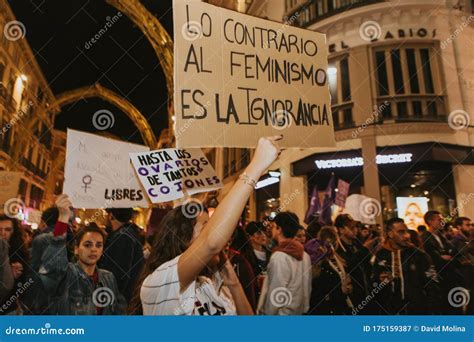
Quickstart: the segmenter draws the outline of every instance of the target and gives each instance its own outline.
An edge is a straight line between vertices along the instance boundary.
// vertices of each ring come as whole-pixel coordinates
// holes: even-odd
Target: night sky
[[[119,11],[102,0],[13,0],[9,2],[18,20],[26,26],[26,37],[47,80],[51,89],[55,95],[80,87],[89,86],[97,82],[126,98],[141,111],[148,120],[158,139],[160,131],[167,126],[167,93],[164,75],[154,50],[142,32],[124,15],[94,44],[87,50],[84,45],[105,26],[108,16],[113,17]],[[97,132],[92,123],[92,117],[95,112],[102,109],[108,109],[114,114],[115,124],[107,131],[125,140],[138,143],[143,142],[132,121],[118,109],[107,102],[97,98],[93,98],[79,101],[63,107],[56,119],[55,128],[62,130],[70,128],[91,132]],[[172,13],[171,0],[142,0],[142,4],[157,17],[172,37]]]

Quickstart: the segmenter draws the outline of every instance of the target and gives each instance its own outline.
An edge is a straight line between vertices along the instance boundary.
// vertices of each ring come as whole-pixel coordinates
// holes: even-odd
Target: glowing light
[[[279,178],[274,177],[271,177],[267,178],[256,183],[255,189],[259,189],[270,185],[273,184],[277,183],[280,181]]]
[[[362,157],[356,157],[352,158],[335,159],[323,160],[315,160],[315,163],[319,169],[336,168],[343,168],[348,167],[363,166],[364,162]],[[411,162],[413,154],[411,153],[407,153],[403,154],[378,155],[376,155],[376,163],[380,165],[381,164],[391,164]]]
[[[328,76],[336,76],[337,74],[337,68],[335,67],[328,67],[327,72]]]

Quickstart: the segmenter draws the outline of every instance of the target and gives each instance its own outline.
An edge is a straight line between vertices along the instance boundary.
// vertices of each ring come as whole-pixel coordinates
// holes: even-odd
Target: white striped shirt
[[[209,277],[199,276],[198,279],[189,285],[186,290],[180,293],[180,287],[178,271],[178,262],[181,255],[157,267],[155,271],[146,278],[142,285],[140,294],[143,308],[143,315],[236,315],[236,310],[232,297],[228,288],[222,285],[222,280],[219,273],[216,273],[212,281]]]

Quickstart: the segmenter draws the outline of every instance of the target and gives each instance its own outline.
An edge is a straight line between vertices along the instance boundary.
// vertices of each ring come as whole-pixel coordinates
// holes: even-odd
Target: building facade
[[[398,212],[397,199],[406,197],[425,198],[430,210],[438,210],[447,216],[467,215],[474,218],[474,63],[474,52],[472,48],[474,41],[472,6],[470,1],[442,1],[312,0],[308,1],[288,0],[254,1],[248,5],[247,14],[281,22],[283,29],[289,25],[326,33],[329,54],[328,83],[332,100],[332,109],[337,146],[330,149],[290,149],[283,152],[279,160],[271,168],[249,203],[249,219],[260,218],[279,207],[294,212],[303,220],[313,188],[324,189],[332,176],[350,183],[350,194],[363,194],[376,200],[381,210],[378,221],[403,214]],[[243,159],[238,149],[218,150],[216,158],[219,171],[226,184],[225,193],[240,172]]]
[[[51,154],[53,139],[54,116],[58,109],[52,107],[47,116],[42,109],[47,108],[56,100],[45,78],[25,37],[27,33],[24,25],[16,20],[6,0],[0,0],[0,26],[2,30],[0,49],[0,119],[1,123],[0,142],[0,170],[7,171],[19,171],[23,173],[20,183],[18,195],[24,203],[24,208],[21,215],[26,222],[33,223],[38,223],[38,212],[46,207],[45,196],[48,175],[51,169],[52,158]],[[32,127],[31,117],[41,115]],[[20,145],[28,148],[19,148],[19,140],[27,143]]]

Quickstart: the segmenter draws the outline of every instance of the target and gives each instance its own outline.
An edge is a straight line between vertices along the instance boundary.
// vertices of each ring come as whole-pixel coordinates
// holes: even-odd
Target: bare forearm
[[[230,191],[219,205],[208,223],[206,231],[206,235],[208,246],[216,253],[223,249],[231,237],[250,195],[254,189],[252,186],[239,179],[236,182]],[[255,165],[251,164],[245,169],[245,174],[252,180],[257,181],[264,170],[260,170]]]
[[[232,286],[229,286],[229,289],[232,295],[234,302],[236,306],[237,314],[240,315],[254,315],[254,312],[242,287],[240,283]]]

